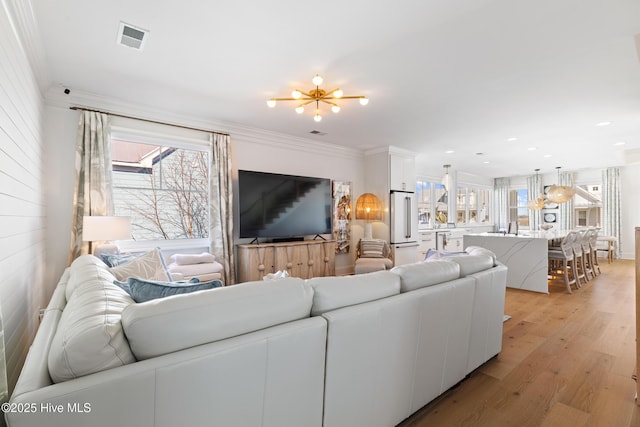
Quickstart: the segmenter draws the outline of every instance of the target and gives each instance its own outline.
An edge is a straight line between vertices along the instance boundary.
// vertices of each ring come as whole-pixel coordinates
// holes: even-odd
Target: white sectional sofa
[[[394,426],[462,379],[501,350],[506,271],[491,252],[481,248],[467,248],[467,254],[363,275],[254,282],[136,303],[114,283],[108,268],[94,256],[81,256],[66,270],[47,308],[8,406],[3,407],[9,427],[32,426],[231,426]]]

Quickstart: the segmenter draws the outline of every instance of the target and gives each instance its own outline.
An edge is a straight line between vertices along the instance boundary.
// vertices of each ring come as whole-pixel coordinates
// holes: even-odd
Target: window
[[[417,181],[416,194],[417,201],[418,207],[418,220],[420,225],[426,225],[430,223],[432,219],[431,210],[431,183],[424,181]]]
[[[459,224],[465,224],[467,221],[467,188],[462,186],[458,186],[457,190],[456,205],[456,222]]]
[[[476,187],[466,186],[458,186],[456,204],[456,220],[458,224],[489,224],[490,190]]]
[[[417,190],[418,216],[420,225],[426,225],[447,224],[447,194],[443,185],[439,183],[435,183],[427,181],[417,181],[416,192]]]
[[[209,153],[206,147],[187,147],[178,140],[173,142],[163,141],[157,144],[114,137],[112,141],[113,188],[115,214],[132,217],[132,240],[167,240],[208,238],[209,233]]]
[[[509,221],[513,222],[517,221],[519,227],[529,228],[529,216],[527,203],[528,201],[528,192],[526,188],[522,189],[512,189],[509,193]]]
[[[456,203],[455,221],[459,224],[490,224],[490,196],[492,190],[473,186],[458,186],[455,193]],[[417,181],[417,192],[419,225],[442,225],[449,223],[448,202],[448,194],[441,183],[430,182],[426,181]]]
[[[445,224],[449,222],[448,215],[448,193],[446,190],[444,185],[440,183],[435,183],[437,184],[433,184],[435,192],[435,222],[441,224]]]
[[[602,206],[602,197],[600,184],[589,184],[585,185],[575,185],[576,192],[574,199],[575,218],[576,226],[593,227],[599,226],[601,220]]]

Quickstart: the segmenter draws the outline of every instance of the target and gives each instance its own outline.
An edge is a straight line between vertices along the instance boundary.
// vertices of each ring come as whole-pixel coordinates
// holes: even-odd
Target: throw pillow
[[[468,254],[464,251],[460,252],[448,252],[440,251],[432,249],[428,249],[428,250],[425,256],[425,261],[435,260],[443,258],[456,256],[461,255],[466,255]]]
[[[162,298],[174,295],[182,294],[222,287],[222,281],[216,280],[205,282],[167,282],[146,280],[133,277],[129,277],[126,282],[128,286],[130,295],[137,304],[155,299]]]
[[[122,281],[114,280],[113,283],[122,289],[126,292],[131,296],[132,292],[129,283],[129,279],[136,279],[134,278],[128,278],[127,281]],[[165,282],[168,283],[177,285],[182,284],[187,284],[200,283],[200,279],[195,277],[188,280],[180,280],[169,282]],[[164,282],[153,282],[156,283],[166,283]],[[135,280],[141,280],[140,278]]]
[[[386,242],[384,240],[376,239],[368,240],[370,239],[361,239],[360,244],[360,251],[361,257],[378,258],[384,257],[384,247]]]
[[[171,281],[171,277],[167,271],[161,254],[158,248],[137,257],[126,263],[108,269],[118,281],[125,281],[130,277],[137,277],[149,280]]]
[[[143,254],[120,254],[109,253],[105,254],[100,254],[100,257],[105,264],[109,267],[113,267],[124,264],[136,258]]]

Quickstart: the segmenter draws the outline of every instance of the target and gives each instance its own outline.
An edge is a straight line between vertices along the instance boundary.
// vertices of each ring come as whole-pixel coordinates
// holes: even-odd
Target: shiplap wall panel
[[[43,101],[35,78],[7,12],[4,6],[0,10],[0,308],[3,318],[9,389],[12,391],[38,325],[38,310],[46,305],[43,279],[44,267],[44,228],[45,208],[43,204],[43,146],[42,127]]]

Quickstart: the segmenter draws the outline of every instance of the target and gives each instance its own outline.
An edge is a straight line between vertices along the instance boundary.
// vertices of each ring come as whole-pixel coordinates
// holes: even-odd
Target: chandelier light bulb
[[[359,99],[360,104],[364,106],[368,104],[369,100],[368,98],[364,97],[363,97]]]
[[[273,99],[269,99],[267,102],[268,107],[273,108],[276,106],[276,101]]]
[[[340,89],[338,89],[333,92],[333,96],[336,98],[341,98],[343,95],[343,91]]]
[[[301,114],[304,112],[304,107],[300,106],[299,106],[295,109],[296,113]]]
[[[297,90],[292,91],[291,96],[296,99],[299,99],[302,95],[302,94],[299,90],[295,89]]]
[[[331,107],[332,112],[334,113],[338,113],[340,111],[340,107],[336,105],[335,105]]]
[[[319,111],[316,111],[316,113],[314,117],[314,121],[319,122],[323,119],[322,118],[320,114],[319,115]]]
[[[320,86],[323,82],[323,78],[320,75],[316,74],[312,79],[312,83],[316,86]]]

